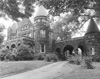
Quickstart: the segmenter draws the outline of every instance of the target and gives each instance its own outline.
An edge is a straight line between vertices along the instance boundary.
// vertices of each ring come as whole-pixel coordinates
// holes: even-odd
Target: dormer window
[[[23,26],[21,29],[22,31],[28,29],[30,27],[27,25]]]

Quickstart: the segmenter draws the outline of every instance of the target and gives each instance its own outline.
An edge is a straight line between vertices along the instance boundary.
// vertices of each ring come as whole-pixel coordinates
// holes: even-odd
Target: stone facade
[[[64,52],[68,51],[71,55],[73,52],[73,51],[77,51],[79,47],[81,49],[82,55],[89,55],[91,54],[90,50],[91,51],[95,50],[96,53],[94,54],[99,55],[100,47],[100,32],[96,24],[93,19],[90,19],[90,20],[87,31],[86,32],[84,36],[82,37],[74,38],[69,40],[61,41],[55,41],[57,40],[53,41],[53,40],[50,27],[49,20],[47,16],[47,13],[44,7],[42,6],[41,5],[37,13],[37,14],[34,18],[34,24],[28,19],[23,19],[22,22],[18,22],[17,24],[13,24],[13,26],[11,27],[9,27],[8,32],[8,36],[7,36],[8,38],[6,43],[6,47],[8,48],[12,48],[13,46],[11,45],[15,44],[15,47],[20,45],[21,44],[25,44],[26,40],[27,41],[29,42],[27,43],[32,45],[35,52],[39,53],[43,53],[56,52],[57,54],[65,56],[67,54]],[[44,13],[41,13],[42,12]]]
[[[61,54],[65,56],[65,53],[68,49],[70,52],[71,55],[73,51],[78,50],[78,48],[80,48],[82,53],[82,55],[90,55],[97,56],[97,55],[100,56],[100,32],[96,24],[93,19],[90,19],[89,23],[88,28],[84,36],[82,37],[80,37],[69,40],[65,41],[67,40],[64,41],[56,42],[54,48],[55,52],[61,53]],[[95,54],[93,55],[93,51]]]
[[[50,31],[49,18],[48,20],[46,9],[42,6],[41,5],[38,11],[36,16],[35,14],[34,23],[33,23],[28,19],[23,19],[21,22],[15,23],[11,26],[13,27],[9,27],[8,32],[8,36],[7,36],[8,38],[6,42],[6,46],[7,48],[11,48],[14,43],[15,47],[19,46],[17,45],[18,43],[22,44],[26,44],[26,42],[33,44],[34,51],[40,53],[47,53],[52,52],[52,39],[50,39]],[[45,12],[41,14],[40,12],[41,8],[43,11],[41,12]],[[16,24],[16,29],[15,27]]]

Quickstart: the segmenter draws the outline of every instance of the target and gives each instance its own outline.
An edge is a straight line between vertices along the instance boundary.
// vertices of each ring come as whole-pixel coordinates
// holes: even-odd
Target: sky
[[[7,31],[8,27],[12,25],[12,24],[15,22],[10,19],[6,20],[2,18],[0,18],[0,24],[4,24],[5,28],[5,31],[4,29],[3,33],[5,36],[5,41],[7,38]],[[36,14],[38,7],[36,7],[35,10],[35,12],[32,16],[33,17],[30,17],[31,22],[32,22],[33,24],[34,16]],[[81,30],[84,31],[86,31],[89,21],[87,21]],[[84,35],[84,33],[77,33],[73,36],[75,37],[79,37]],[[99,27],[100,30],[100,25],[98,25]]]
[[[3,19],[5,18],[0,18],[0,24],[2,24],[6,27],[5,28],[3,32],[4,36],[5,34],[5,41],[7,38],[7,31],[8,27],[12,25],[14,23],[11,19],[7,20]]]

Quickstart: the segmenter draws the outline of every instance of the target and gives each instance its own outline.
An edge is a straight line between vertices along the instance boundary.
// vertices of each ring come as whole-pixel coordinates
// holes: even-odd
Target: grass
[[[9,62],[0,62],[0,77],[3,77],[12,75],[20,73],[31,70],[44,66],[48,64],[50,64],[50,62],[42,61],[13,61]]]
[[[69,74],[65,74],[60,78],[58,79],[100,79],[100,63],[98,63],[94,62],[93,65],[95,68],[93,69],[85,69],[81,67],[80,67],[76,69],[70,73]]]

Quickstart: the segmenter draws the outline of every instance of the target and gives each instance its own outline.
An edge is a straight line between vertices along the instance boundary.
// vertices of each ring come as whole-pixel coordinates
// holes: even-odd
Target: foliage
[[[28,18],[33,14],[31,14],[34,10],[33,2],[34,4],[35,0],[34,0],[0,0],[0,16],[2,17],[6,17],[7,14],[8,16],[9,17],[14,20],[18,21],[18,18],[26,18],[24,17]]]
[[[92,56],[92,61],[96,62],[100,62],[100,55],[94,55],[96,56]]]
[[[83,57],[82,63],[82,67],[89,69],[94,69],[94,66],[92,66],[92,61],[91,57]]]
[[[5,60],[10,59],[11,55],[11,51],[5,48],[2,48],[0,51],[0,59],[1,61]]]
[[[0,44],[3,43],[4,39],[4,36],[1,32],[0,34]]]
[[[46,56],[45,54],[41,53],[35,53],[34,56],[34,60],[44,60]]]
[[[22,18],[31,16],[31,14],[34,10],[34,8],[33,4],[36,4],[34,3],[38,4],[43,5],[49,10],[49,14],[53,15],[54,16],[58,16],[62,13],[66,13],[71,12],[72,16],[73,14],[73,19],[77,21],[78,21],[78,17],[81,16],[91,17],[91,16],[95,17],[99,17],[100,19],[100,0],[0,0],[0,16],[4,16],[7,15],[11,18],[15,20],[19,19],[17,18]]]
[[[40,5],[44,5],[49,11],[49,14],[53,16],[61,16],[61,14],[65,14],[66,15],[71,14],[72,18],[68,21],[73,22],[73,20],[76,24],[76,27],[77,25],[80,29],[84,24],[84,22],[85,24],[87,20],[91,18],[91,17],[96,19],[98,23],[99,22],[100,24],[100,0],[38,0]]]
[[[25,45],[21,45],[17,48],[17,52],[16,56],[17,60],[32,60],[34,56],[34,54],[33,50],[32,50]]]
[[[13,61],[20,60],[33,60],[34,58],[34,53],[32,49],[25,45],[20,45],[16,50],[16,48],[9,50],[11,49],[2,48],[0,51],[0,60],[3,60],[1,61],[6,60],[15,60]]]
[[[94,16],[95,18],[96,16],[99,17],[100,15],[100,1],[98,0],[39,0],[40,4],[44,5],[47,9],[50,9],[50,12],[49,13],[53,15],[60,15],[60,13],[64,13],[67,12],[65,13],[69,12],[73,13],[73,15],[81,16],[80,15],[80,14],[84,14],[85,12],[85,10],[90,9],[90,10],[94,10],[96,12]],[[90,15],[91,17],[91,14],[87,14]]]
[[[78,55],[76,56],[71,56],[68,58],[68,62],[74,64],[80,65],[81,64],[81,60],[79,56]]]
[[[57,39],[57,37],[60,37],[61,40],[65,40],[68,39],[66,40],[70,39],[73,34],[73,33],[78,32],[76,31],[80,29],[80,28],[77,24],[77,23],[73,21],[74,22],[70,22],[73,18],[71,14],[69,14],[62,16],[58,17],[58,20],[53,22],[52,20],[51,26],[53,29],[53,31],[54,37],[52,38]]]
[[[56,62],[59,60],[56,54],[50,53],[48,55],[47,53],[45,60],[49,62],[53,61]]]
[[[0,44],[3,43],[4,39],[4,34],[2,33],[5,28],[6,27],[2,24],[0,24]]]

